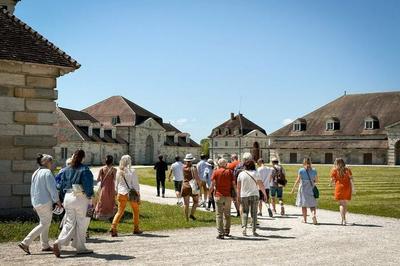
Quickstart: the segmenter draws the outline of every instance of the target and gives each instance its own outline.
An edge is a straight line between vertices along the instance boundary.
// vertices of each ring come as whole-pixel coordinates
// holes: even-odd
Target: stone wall
[[[54,136],[55,131],[53,125],[57,121],[54,112],[56,108],[55,100],[57,100],[56,79],[60,74],[60,70],[54,67],[39,65],[5,61],[0,61],[0,216],[10,215],[23,212],[21,208],[30,207],[30,187],[31,175],[37,168],[35,161],[37,153],[54,154],[53,148],[57,142]]]
[[[177,155],[181,157],[182,161],[183,160],[186,154],[190,153],[198,160],[200,159],[201,149],[200,147],[190,147],[170,146],[164,146],[161,153],[165,158],[165,161],[170,164],[174,162],[175,162],[175,158]]]
[[[391,165],[400,165],[400,123],[392,127],[388,128],[387,127],[388,135],[388,144],[389,148],[387,153],[388,159],[388,164]]]

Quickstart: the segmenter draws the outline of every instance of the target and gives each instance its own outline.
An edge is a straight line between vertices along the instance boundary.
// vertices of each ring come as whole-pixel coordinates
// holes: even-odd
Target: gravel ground
[[[338,212],[319,210],[318,217],[319,225],[305,224],[301,223],[300,209],[290,206],[286,206],[288,215],[282,217],[278,215],[274,218],[260,217],[259,237],[242,237],[240,226],[234,226],[231,233],[234,237],[230,239],[216,240],[216,228],[202,228],[155,232],[148,232],[141,236],[125,235],[115,238],[104,235],[89,240],[88,247],[95,251],[93,255],[76,256],[70,247],[63,251],[61,259],[57,259],[53,254],[40,253],[40,244],[36,241],[31,247],[32,256],[26,255],[17,247],[17,243],[0,244],[0,265],[55,265],[101,265],[105,264],[126,265],[187,265],[191,264],[206,265],[248,265],[252,264],[267,265],[394,265],[400,265],[400,219],[395,219],[353,214],[349,215],[350,226],[339,226],[340,218]],[[143,200],[167,204],[175,204],[174,191],[167,191],[167,199],[162,199],[154,196],[155,189],[147,186],[141,186]]]

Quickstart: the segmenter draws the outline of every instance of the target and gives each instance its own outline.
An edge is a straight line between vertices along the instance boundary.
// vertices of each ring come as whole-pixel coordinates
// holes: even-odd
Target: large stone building
[[[135,164],[153,164],[157,159],[158,155],[164,155],[167,162],[172,163],[176,155],[183,157],[187,153],[191,153],[195,156],[199,156],[201,148],[196,142],[191,139],[189,134],[180,131],[169,123],[164,123],[162,118],[154,114],[125,98],[121,96],[113,96],[81,111],[76,111],[63,108],[59,108],[58,113],[58,118],[59,128],[56,135],[58,140],[56,148],[56,154],[57,158],[60,162],[64,162],[66,158],[70,156],[77,147],[84,147],[87,152],[87,161],[93,164],[101,164],[105,155],[110,154],[115,156],[117,160],[124,154],[130,154]]]
[[[313,162],[331,164],[338,157],[342,157],[350,164],[400,165],[400,92],[388,92],[384,93],[377,93],[345,95],[335,100],[269,135],[271,154],[276,155],[283,163],[300,163],[304,156],[311,157]]]
[[[265,130],[248,119],[242,114],[235,115],[231,112],[230,119],[213,129],[209,137],[210,143],[210,157],[215,160],[220,157],[230,160],[231,153],[241,155],[246,152],[250,152],[256,160],[261,157],[265,160],[269,161],[268,140],[267,134]]]
[[[53,154],[53,148],[56,144],[56,139],[53,135],[55,131],[53,124],[57,121],[55,116],[57,94],[56,87],[56,79],[61,76],[77,69],[80,65],[70,57],[12,14],[17,0],[0,0],[0,147],[0,216],[6,216],[19,215],[25,211],[31,210],[30,189],[31,175],[37,168],[35,160],[37,153],[44,153]]]

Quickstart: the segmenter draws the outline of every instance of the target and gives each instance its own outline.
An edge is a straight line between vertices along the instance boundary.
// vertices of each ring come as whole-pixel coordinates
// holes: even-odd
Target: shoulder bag
[[[197,181],[194,174],[194,169],[192,166],[191,171],[192,178],[189,182],[189,184],[192,190],[192,194],[194,195],[198,195],[200,193],[200,189],[198,185]]]
[[[314,198],[318,199],[319,197],[319,190],[313,181],[312,181],[307,169],[305,169],[308,177],[313,188],[313,194]]]
[[[129,189],[128,197],[130,201],[140,202],[140,196],[138,192],[133,188],[130,188],[125,178],[124,173],[123,176],[122,176],[128,189]]]

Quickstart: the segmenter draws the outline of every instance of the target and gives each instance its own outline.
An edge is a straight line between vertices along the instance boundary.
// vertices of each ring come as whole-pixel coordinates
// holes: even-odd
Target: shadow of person
[[[353,223],[349,223],[345,226],[353,226],[364,227],[377,228],[381,228],[384,227],[380,225],[368,224],[361,224]],[[335,226],[346,227],[342,225],[343,224],[337,223],[318,223],[318,225],[327,226]]]
[[[226,238],[224,239],[230,241],[228,240],[244,241],[267,241],[266,237],[262,236],[256,237],[243,237],[237,236],[233,236],[230,238]]]
[[[270,236],[265,236],[266,238],[277,239],[294,239],[297,237],[286,236],[272,235],[268,235]]]
[[[165,235],[160,235],[148,233],[143,233],[135,236],[139,237],[152,238],[168,238],[171,236]]]
[[[76,254],[76,252],[66,251],[62,251],[61,257],[59,258],[65,259],[75,257],[79,258],[80,257],[84,257],[100,259],[107,261],[126,261],[135,259],[137,258],[133,256],[129,256],[118,254],[102,254],[98,253],[86,254]],[[62,256],[65,254],[67,254],[67,256]]]
[[[94,238],[90,238],[85,242],[90,243],[96,244],[107,243],[115,243],[122,242],[122,240],[110,240],[104,239]]]
[[[291,228],[280,228],[264,227],[257,227],[258,230],[269,231],[287,231],[293,229]]]

